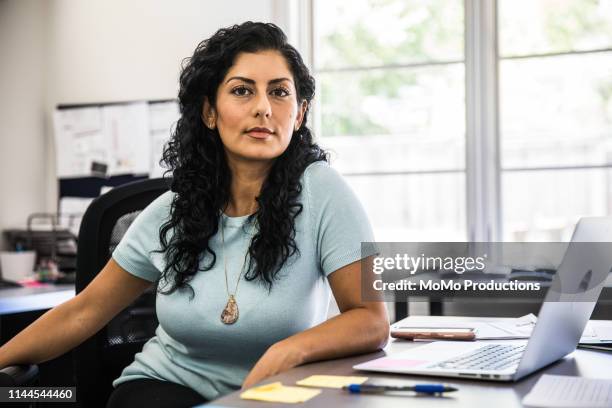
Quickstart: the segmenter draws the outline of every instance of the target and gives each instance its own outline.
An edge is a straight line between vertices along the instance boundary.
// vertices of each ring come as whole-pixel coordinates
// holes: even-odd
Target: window
[[[580,216],[612,214],[612,1],[572,0],[498,0],[499,42],[500,123],[503,219],[504,239],[510,241],[548,240],[568,240],[575,224]]]
[[[312,0],[313,67],[318,86],[317,104],[314,109],[315,131],[322,146],[332,151],[332,164],[344,174],[366,207],[379,241],[432,241],[478,239],[517,241],[544,240],[566,240],[579,216],[612,214],[612,0],[353,0]],[[483,90],[492,89],[489,99],[473,97]],[[474,233],[479,225],[493,233]]]
[[[357,1],[329,0],[315,2],[315,38],[314,69],[318,84],[317,129],[320,144],[332,151],[332,163],[344,175],[360,197],[369,214],[379,241],[438,239],[463,240],[466,234],[465,197],[465,82],[463,42],[463,6],[460,0],[401,1],[397,0],[361,0]]]

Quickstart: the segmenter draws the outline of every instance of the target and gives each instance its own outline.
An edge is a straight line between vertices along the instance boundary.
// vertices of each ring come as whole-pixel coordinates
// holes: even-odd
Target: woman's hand
[[[288,370],[303,363],[303,352],[288,339],[283,341],[273,344],[256,363],[247,376],[242,385],[242,389],[246,389],[269,377]]]
[[[329,276],[329,283],[341,313],[334,317],[316,326],[295,334],[271,346],[250,371],[242,385],[243,390],[265,379],[299,365],[316,361],[345,357],[350,355],[368,353],[383,348],[389,339],[389,322],[385,305],[382,300],[365,302],[361,299],[361,261],[357,261],[339,269]],[[369,257],[370,271],[373,257]]]

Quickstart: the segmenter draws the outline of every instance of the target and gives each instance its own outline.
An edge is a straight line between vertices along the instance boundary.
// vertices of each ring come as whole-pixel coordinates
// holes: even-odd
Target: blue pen
[[[417,384],[413,386],[393,386],[387,385],[365,384],[351,384],[342,388],[352,393],[379,393],[403,391],[412,391],[417,393],[434,394],[440,394],[446,392],[451,392],[456,391],[459,389],[442,384]]]

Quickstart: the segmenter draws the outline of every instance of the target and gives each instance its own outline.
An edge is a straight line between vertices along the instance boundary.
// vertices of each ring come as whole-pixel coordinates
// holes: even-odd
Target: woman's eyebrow
[[[255,80],[248,78],[239,76],[235,76],[230,78],[226,81],[226,84],[233,80],[238,80],[251,84],[255,84]],[[282,77],[284,78],[278,78],[268,81],[268,84],[272,84],[281,82],[286,81],[292,82],[291,79]]]
[[[287,78],[278,78],[276,79],[271,80],[267,83],[272,84],[277,83],[285,81],[292,82],[291,79]]]

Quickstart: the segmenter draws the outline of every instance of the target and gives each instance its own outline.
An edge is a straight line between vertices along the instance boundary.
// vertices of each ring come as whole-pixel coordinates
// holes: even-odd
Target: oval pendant
[[[238,320],[239,314],[238,307],[235,299],[233,295],[230,295],[229,299],[221,315],[221,321],[225,324],[229,324],[227,325],[234,324]]]

